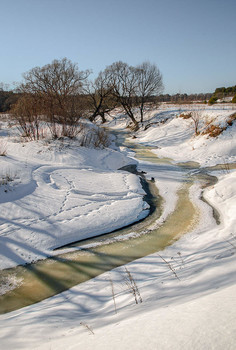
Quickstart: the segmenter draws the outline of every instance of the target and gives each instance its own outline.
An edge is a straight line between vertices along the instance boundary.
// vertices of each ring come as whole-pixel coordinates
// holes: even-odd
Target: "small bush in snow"
[[[0,174],[0,186],[5,185],[6,185],[11,182],[15,180],[17,176],[16,174],[14,175],[11,174],[11,172],[7,172],[4,174]]]
[[[48,128],[50,131],[52,139],[56,140],[57,139],[68,138],[72,139],[76,137],[77,135],[81,133],[83,129],[83,125],[78,123],[73,125],[60,124],[56,123],[48,123]]]
[[[94,146],[96,148],[101,148],[108,147],[110,143],[109,136],[107,132],[103,129],[98,129],[95,131]]]
[[[107,132],[103,129],[97,128],[91,128],[93,129],[88,129],[83,131],[83,134],[81,138],[81,146],[85,147],[104,148],[109,146],[110,142],[109,136]]]
[[[21,97],[13,107],[11,111],[11,116],[15,119],[18,124],[18,127],[23,137],[27,138],[31,140],[40,140],[40,119],[38,111],[40,107],[38,101],[35,100],[33,96],[29,95]]]
[[[195,135],[199,135],[199,131],[200,117],[200,113],[197,111],[192,111],[194,112],[187,113],[183,113],[179,115],[180,118],[187,119],[192,119],[192,120],[194,124]]]

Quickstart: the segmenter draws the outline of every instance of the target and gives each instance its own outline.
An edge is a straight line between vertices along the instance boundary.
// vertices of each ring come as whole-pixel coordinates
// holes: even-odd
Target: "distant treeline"
[[[149,98],[150,102],[159,102],[182,103],[189,103],[193,101],[203,101],[201,102],[207,101],[214,97],[215,100],[229,96],[234,96],[236,93],[236,85],[231,87],[224,87],[216,88],[213,94],[211,93],[203,93],[189,94],[189,95],[185,93],[181,94],[180,93],[172,95],[168,94],[162,94],[158,96],[154,96]],[[17,102],[17,101],[21,94],[11,91],[7,91],[1,88],[0,89],[0,112],[8,112],[13,104]]]
[[[228,88],[224,87],[216,88],[215,91],[209,100],[209,104],[211,105],[217,102],[217,100],[221,99],[222,100],[226,97],[233,97],[232,102],[232,103],[236,103],[236,84],[235,86],[227,87]]]
[[[160,102],[164,102],[183,103],[195,101],[207,101],[212,95],[212,93],[203,93],[189,94],[189,95],[185,93],[183,94],[177,93],[179,94],[171,95],[167,94],[161,95],[158,96],[158,101]]]
[[[224,87],[216,88],[214,94],[216,97],[221,98],[229,96],[234,96],[236,93],[236,84],[235,86],[227,87],[228,88]]]
[[[0,88],[0,112],[6,112],[10,110],[11,106],[12,105],[18,100],[19,96],[19,94],[15,93],[12,91],[6,91]]]
[[[205,101],[209,99],[212,95],[212,93],[202,93],[198,94],[176,94],[174,95],[164,94],[157,97],[154,96],[149,98],[150,102],[167,102],[180,103],[184,103],[194,101]],[[15,104],[20,96],[20,94],[12,91],[6,91],[2,89],[0,89],[0,112],[6,112],[10,111],[12,105]]]

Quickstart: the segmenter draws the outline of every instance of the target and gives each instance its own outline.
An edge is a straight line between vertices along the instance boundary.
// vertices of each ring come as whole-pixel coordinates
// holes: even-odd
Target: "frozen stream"
[[[153,178],[150,182],[150,192],[149,199],[153,206],[152,214],[141,222],[115,232],[67,246],[66,250],[59,251],[57,256],[24,266],[19,266],[1,271],[0,276],[0,282],[9,279],[21,281],[18,286],[0,297],[0,313],[6,313],[37,302],[61,292],[75,285],[88,280],[104,272],[134,260],[161,250],[172,243],[183,234],[191,230],[197,223],[199,219],[199,211],[190,200],[189,190],[196,179],[201,181],[203,187],[215,182],[216,178],[206,174],[194,175],[194,169],[198,169],[198,165],[194,163],[190,164],[175,165],[168,159],[159,159],[146,147],[127,144],[131,152],[135,152],[136,156],[139,160],[138,170],[146,173],[147,178]],[[167,215],[165,219],[159,220],[165,210],[165,206],[154,183],[155,178],[175,181],[178,188],[173,212]]]

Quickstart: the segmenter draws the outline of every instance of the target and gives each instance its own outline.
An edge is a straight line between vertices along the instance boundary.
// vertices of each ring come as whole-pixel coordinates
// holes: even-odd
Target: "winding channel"
[[[199,211],[189,199],[189,190],[196,179],[196,175],[191,175],[194,169],[198,168],[197,164],[186,163],[177,165],[172,163],[170,159],[159,159],[146,147],[133,144],[125,144],[134,153],[139,161],[139,171],[151,168],[151,173],[157,173],[164,177],[170,175],[180,182],[175,208],[160,225],[155,224],[161,215],[164,207],[163,199],[158,195],[158,190],[153,181],[149,181],[149,188],[150,192],[148,196],[152,209],[150,215],[140,222],[115,232],[66,246],[69,252],[60,254],[56,256],[27,265],[0,271],[0,284],[7,280],[20,280],[19,284],[13,289],[0,296],[0,313],[6,313],[40,301],[66,290],[78,284],[86,281],[104,272],[150,254],[162,250],[184,234],[188,232],[197,224],[200,215]],[[216,183],[216,178],[206,174],[201,174],[202,187]]]

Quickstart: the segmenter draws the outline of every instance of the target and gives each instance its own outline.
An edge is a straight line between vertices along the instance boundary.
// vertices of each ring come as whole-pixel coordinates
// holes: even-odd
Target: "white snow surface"
[[[153,113],[150,123],[160,122],[158,129],[152,126],[145,131],[139,131],[139,142],[155,146],[154,152],[161,158],[169,157],[178,162],[193,161],[198,162],[203,166],[210,166],[218,164],[230,163],[236,161],[236,151],[235,138],[236,124],[234,123],[232,127],[227,128],[224,132],[217,137],[217,143],[215,138],[204,135],[195,136],[194,131],[194,124],[192,119],[175,118],[181,114],[186,114],[191,111],[199,116],[199,132],[206,130],[206,124],[212,122],[208,125],[213,125],[225,127],[230,116],[236,113],[236,109],[233,105],[229,106],[225,105],[219,107],[219,105],[211,107],[201,105],[183,106],[177,107],[168,107],[164,106],[157,114]],[[162,125],[159,120],[166,121]]]
[[[38,349],[42,350],[87,349],[178,349],[235,349],[236,339],[236,210],[236,171],[225,169],[213,173],[218,177],[218,183],[204,190],[204,197],[220,214],[220,225],[216,225],[210,206],[200,200],[201,190],[197,182],[191,189],[191,199],[200,212],[200,221],[194,229],[164,250],[135,261],[127,265],[138,287],[143,302],[135,305],[134,298],[125,284],[125,267],[120,267],[74,287],[67,291],[36,304],[0,316],[0,349]],[[0,247],[2,255],[0,262],[2,268],[50,255],[54,247],[73,241],[80,234],[82,238],[122,226],[147,214],[147,207],[143,201],[143,191],[137,176],[116,169],[135,161],[126,158],[127,150],[123,149],[123,154],[112,149],[100,150],[86,149],[67,144],[60,146],[54,143],[46,145],[41,142],[19,143],[10,136],[2,136],[7,144],[7,156],[0,158],[2,175],[10,174],[13,181],[0,187],[1,226]],[[160,118],[168,120],[163,124],[156,124],[136,134],[136,142],[151,145],[158,157],[170,157],[175,162],[195,160],[202,166],[236,161],[236,147],[235,124],[215,139],[203,135],[195,136],[191,121],[174,117],[179,114],[197,108],[201,110],[202,118],[216,117],[218,123],[222,123],[234,112],[231,106],[217,104],[217,107],[189,106],[176,107],[163,105],[159,110],[147,112],[148,120],[156,123]],[[140,170],[145,169],[148,177],[155,177],[155,182],[165,200],[162,221],[174,209],[179,176],[174,172],[165,177],[164,173],[154,175],[146,162],[138,164]],[[109,125],[117,128],[125,125],[118,117]],[[113,281],[113,299],[110,279]],[[1,134],[6,134],[2,126]],[[114,307],[115,298],[117,314]]]
[[[1,170],[1,177],[9,176],[11,180],[5,185],[0,186],[1,226],[0,267],[5,268],[30,262],[53,254],[53,249],[70,242],[109,232],[138,220],[148,214],[148,205],[143,200],[144,191],[137,176],[117,169],[134,161],[111,149],[102,150],[88,149],[81,147],[70,141],[64,143],[58,142],[49,145],[42,142],[17,143],[9,137],[7,141],[7,155],[0,158]]]

